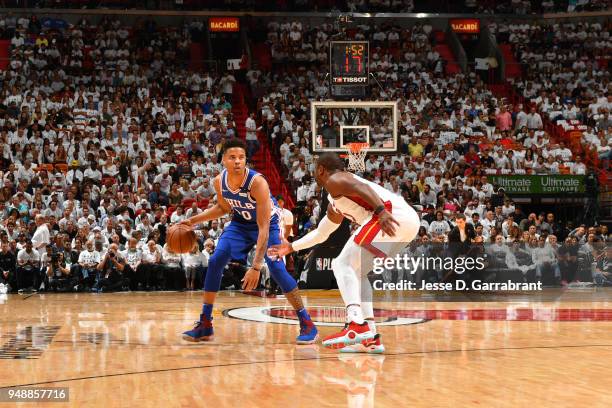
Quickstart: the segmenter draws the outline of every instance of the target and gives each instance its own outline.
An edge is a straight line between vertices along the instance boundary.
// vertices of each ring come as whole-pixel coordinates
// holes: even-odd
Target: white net
[[[364,143],[351,143],[346,145],[348,158],[349,163],[347,168],[349,171],[360,172],[365,172],[365,158],[369,149],[368,145]]]

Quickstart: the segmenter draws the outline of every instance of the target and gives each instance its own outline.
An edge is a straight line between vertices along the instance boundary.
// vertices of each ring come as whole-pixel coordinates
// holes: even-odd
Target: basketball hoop
[[[361,172],[365,172],[365,158],[370,147],[368,143],[348,143],[343,147],[347,150],[349,162],[347,169],[350,171]]]

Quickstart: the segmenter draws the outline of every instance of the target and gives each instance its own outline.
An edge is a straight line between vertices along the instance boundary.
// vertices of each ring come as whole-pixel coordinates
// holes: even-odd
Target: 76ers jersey
[[[333,198],[330,193],[328,197],[331,204],[335,210],[351,221],[362,225],[373,216],[373,210],[364,200],[357,196],[356,197],[342,196],[337,198]],[[381,186],[377,184],[364,179],[356,175],[351,175],[360,182],[368,185],[372,188],[382,201],[386,203],[391,213],[395,214],[402,211],[409,212],[415,212],[405,201],[401,196],[397,195]]]
[[[257,215],[256,200],[250,196],[250,190],[255,177],[261,174],[252,169],[247,169],[245,176],[240,186],[237,190],[230,190],[227,180],[227,170],[224,169],[221,174],[221,190],[222,196],[231,207],[233,214],[232,220],[240,223],[253,224],[257,224]],[[278,207],[276,200],[270,194],[271,206],[272,209],[270,217],[270,224],[278,223],[280,207]]]

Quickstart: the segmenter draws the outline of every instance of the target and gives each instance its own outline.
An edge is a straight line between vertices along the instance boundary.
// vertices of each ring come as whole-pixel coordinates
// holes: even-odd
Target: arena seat
[[[194,202],[196,202],[195,199],[184,199],[181,203],[181,204],[184,208],[188,208],[191,207]]]
[[[52,164],[39,164],[37,168],[40,172],[40,170],[44,170],[48,172],[52,172],[54,169],[54,165]]]
[[[60,171],[63,173],[67,173],[68,169],[68,165],[63,163],[57,163],[54,165],[56,170]]]

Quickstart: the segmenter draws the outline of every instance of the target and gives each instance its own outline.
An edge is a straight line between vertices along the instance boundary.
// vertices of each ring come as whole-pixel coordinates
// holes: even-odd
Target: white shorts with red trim
[[[378,222],[378,218],[375,214],[367,220],[363,225],[354,232],[351,238],[356,244],[367,250],[376,257],[392,257],[399,253],[404,248],[416,237],[420,226],[420,220],[418,215],[412,207],[408,206],[403,206],[400,208],[393,208],[391,202],[386,202],[385,207],[399,223],[400,225],[396,227],[396,236],[389,236],[382,231]]]

